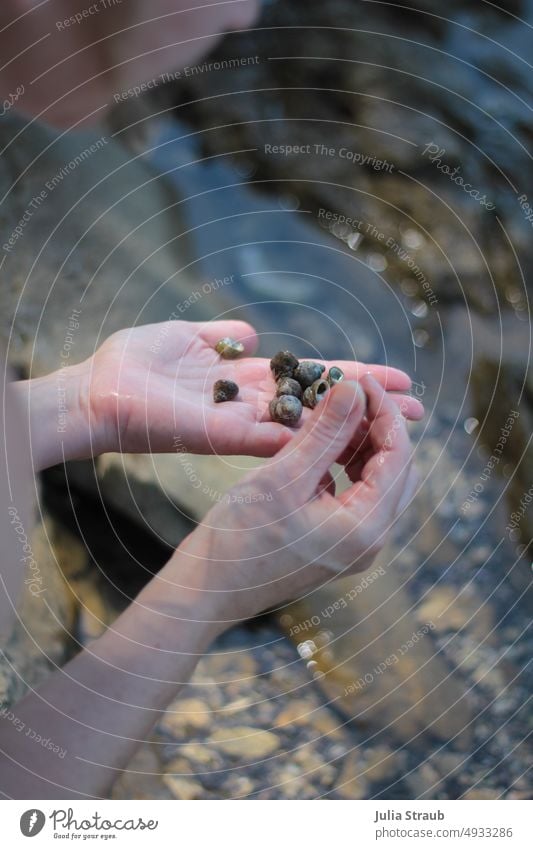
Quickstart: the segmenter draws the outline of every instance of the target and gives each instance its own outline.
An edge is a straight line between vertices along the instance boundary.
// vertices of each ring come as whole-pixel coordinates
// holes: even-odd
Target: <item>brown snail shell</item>
[[[276,396],[279,397],[283,395],[291,395],[301,400],[302,396],[302,389],[299,382],[289,377],[281,377],[277,382]]]
[[[344,379],[344,372],[340,368],[336,366],[332,366],[329,370],[326,378],[330,386],[334,386],[336,384],[340,382]]]
[[[303,396],[303,404],[312,409],[322,400],[330,389],[330,385],[326,379],[320,378],[314,382],[311,386],[305,389]]]
[[[272,420],[279,423],[291,426],[295,425],[301,417],[303,408],[300,400],[296,397],[292,395],[282,395],[271,400],[269,408]]]
[[[240,342],[229,337],[224,337],[217,342],[214,349],[225,359],[235,359],[241,355],[244,351],[244,345]]]
[[[320,378],[325,370],[325,366],[316,362],[308,361],[301,361],[295,370],[293,376],[300,384],[303,390],[309,387]]]
[[[233,400],[238,395],[239,389],[238,385],[234,381],[223,379],[221,379],[216,381],[213,387],[213,398],[216,403],[224,402]]]
[[[274,375],[274,377],[277,381],[280,377],[293,377],[293,374],[299,363],[298,359],[289,351],[280,351],[270,360],[270,367]]]

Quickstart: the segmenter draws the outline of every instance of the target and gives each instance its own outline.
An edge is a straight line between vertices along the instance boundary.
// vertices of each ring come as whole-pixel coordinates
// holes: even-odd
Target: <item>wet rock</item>
[[[180,800],[194,800],[205,799],[208,795],[201,784],[191,779],[178,777],[173,775],[166,774],[163,778],[164,783],[172,795],[172,798]]]
[[[502,792],[494,788],[477,788],[466,791],[461,797],[462,799],[469,800],[494,800],[502,798]]]
[[[418,799],[426,798],[430,799],[435,798],[439,798],[438,794],[442,784],[440,770],[436,769],[433,763],[423,763],[413,772],[405,777],[405,781],[410,790],[413,798]]]
[[[283,619],[283,626],[296,643],[303,660],[313,664],[313,676],[320,687],[342,712],[359,725],[373,729],[387,727],[394,740],[405,742],[424,730],[443,739],[451,739],[458,734],[470,735],[466,727],[470,709],[463,686],[438,653],[430,627],[414,627],[411,613],[413,602],[395,571],[387,567],[389,554],[385,550],[369,572],[376,578],[364,586],[361,574],[342,580],[302,602],[292,605],[289,618]],[[371,614],[379,608],[379,616]],[[305,632],[298,627],[305,623]]]
[[[280,739],[271,732],[244,726],[217,729],[209,738],[209,742],[217,749],[233,758],[248,762],[258,759],[269,757],[280,749]]]
[[[34,558],[38,566],[39,584],[34,594],[27,586],[22,592],[17,611],[18,617],[7,640],[2,646],[0,658],[0,703],[4,708],[14,704],[25,694],[27,687],[35,687],[51,674],[57,666],[66,662],[78,650],[71,636],[74,632],[78,609],[76,597],[61,574],[69,574],[69,570],[77,571],[88,565],[87,555],[79,543],[47,516],[44,523],[27,530]]]
[[[167,733],[178,738],[183,738],[190,734],[195,734],[209,728],[213,723],[213,717],[206,704],[198,699],[182,699],[174,702],[168,707],[163,720],[160,722],[158,727],[160,731]]]
[[[111,795],[112,799],[169,799],[174,798],[164,782],[163,774],[160,763],[150,744],[143,744],[129,763],[121,776],[114,784]]]
[[[364,776],[367,781],[372,782],[378,782],[388,780],[404,769],[406,764],[406,754],[405,750],[395,750],[383,745],[370,749],[364,751]]]
[[[369,797],[369,785],[362,768],[362,759],[360,753],[351,753],[345,759],[341,770],[335,782],[334,789],[336,794],[345,799],[364,799]]]

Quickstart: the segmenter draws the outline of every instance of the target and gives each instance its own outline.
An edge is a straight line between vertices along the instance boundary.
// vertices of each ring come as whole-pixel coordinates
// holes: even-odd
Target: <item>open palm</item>
[[[218,321],[203,323],[173,321],[127,329],[114,334],[98,350],[92,358],[89,397],[91,426],[105,432],[105,442],[116,450],[133,453],[186,451],[201,454],[246,454],[261,457],[271,456],[290,440],[296,430],[269,420],[268,405],[274,394],[275,386],[268,359],[252,357],[258,343],[257,336],[252,326],[240,321]],[[406,374],[394,368],[352,362],[332,361],[331,365],[340,365],[348,379],[356,379],[366,372],[371,372],[384,388],[405,399],[406,418],[419,419],[423,413],[422,405],[416,399],[400,395],[412,385]],[[225,335],[241,340],[246,350],[238,360],[225,360],[213,349],[216,342]],[[216,404],[213,400],[213,384],[220,379],[231,379],[239,385],[239,395],[234,401]],[[301,423],[312,413],[305,408]]]

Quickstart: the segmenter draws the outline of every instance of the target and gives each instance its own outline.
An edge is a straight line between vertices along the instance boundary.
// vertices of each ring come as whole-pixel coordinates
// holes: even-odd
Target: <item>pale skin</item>
[[[309,591],[336,576],[368,568],[391,526],[412,498],[416,485],[406,421],[423,417],[422,404],[408,395],[409,377],[395,369],[356,363],[339,363],[348,377],[294,430],[269,422],[265,411],[274,386],[266,359],[252,357],[257,341],[254,329],[242,322],[173,323],[122,331],[105,342],[89,360],[54,374],[0,388],[7,401],[4,425],[7,447],[0,469],[1,516],[16,502],[26,527],[30,527],[29,493],[33,485],[30,458],[34,472],[64,460],[96,456],[104,452],[172,452],[177,441],[194,453],[248,454],[266,458],[266,465],[246,477],[230,495],[270,493],[273,499],[241,505],[220,502],[180,546],[164,568],[104,635],[12,708],[19,721],[67,750],[61,759],[18,732],[13,723],[0,718],[0,791],[5,797],[47,799],[106,797],[115,778],[194,670],[197,661],[218,635],[233,624]],[[4,0],[0,6],[0,93],[5,99],[21,85],[25,88],[15,107],[24,114],[63,128],[98,122],[107,112],[115,92],[201,58],[224,32],[249,26],[259,11],[256,0],[155,0],[151,3],[129,2],[62,28],[55,24],[92,5],[84,0],[50,0],[45,4],[22,0]],[[0,630],[8,631],[22,578],[16,565],[20,554],[9,525],[3,530],[0,593]],[[227,335],[242,339],[246,350],[241,361],[224,363],[213,350],[214,340]],[[220,376],[235,379],[240,387],[239,401],[215,406],[210,387]],[[352,486],[338,497],[329,470],[335,459],[345,467]],[[57,378],[62,378],[67,410],[65,432],[57,433]]]
[[[237,31],[251,26],[259,14],[259,0],[109,0],[3,0],[0,7],[0,101],[8,98],[23,87],[23,94],[17,99],[16,109],[26,115],[60,128],[76,127],[100,123],[114,102],[114,95],[165,73],[193,64],[208,52],[225,32]]]
[[[157,368],[143,355],[158,326],[136,328],[112,337],[84,364],[72,367],[71,421],[80,425],[77,442],[73,432],[59,449],[66,456],[88,456],[97,445],[103,450],[167,450],[174,437],[174,416],[197,450],[233,451],[239,447],[227,433],[242,411],[249,411],[250,432],[241,448],[268,458],[264,466],[250,474],[230,493],[238,503],[218,503],[114,625],[100,638],[13,708],[18,719],[68,750],[61,759],[19,733],[11,722],[0,721],[0,791],[11,798],[86,798],[107,796],[113,781],[192,672],[197,661],[219,634],[235,623],[308,592],[327,580],[369,568],[389,529],[412,497],[416,484],[405,418],[421,418],[421,403],[404,394],[411,382],[403,372],[380,366],[343,363],[350,380],[338,385],[297,430],[264,421],[263,395],[275,387],[265,360],[248,357],[256,345],[254,329],[244,323],[191,324],[177,321],[168,327],[166,355],[159,351]],[[57,460],[58,444],[43,425],[53,417],[55,375],[12,385],[8,416],[18,419],[10,458],[31,453],[36,468]],[[246,402],[215,405],[205,388],[220,374],[230,370],[244,380]],[[209,345],[230,330],[249,347],[241,361],[223,362]],[[190,381],[182,410],[175,377],[186,368],[190,350],[195,352],[197,386]],[[343,463],[353,485],[337,497],[329,469],[336,460]],[[238,505],[239,497],[269,492],[273,499]],[[2,563],[7,585],[13,585],[11,572],[15,557]],[[196,421],[205,423],[195,442]],[[10,502],[2,479],[3,502]]]

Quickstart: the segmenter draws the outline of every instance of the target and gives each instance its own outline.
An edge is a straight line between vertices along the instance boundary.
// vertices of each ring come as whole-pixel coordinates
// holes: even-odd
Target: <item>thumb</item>
[[[347,447],[365,414],[366,406],[366,396],[361,386],[356,381],[342,381],[334,386],[316,408],[300,431],[273,460],[277,464],[281,460],[279,470],[288,483],[296,485],[300,494],[308,497],[313,494],[331,466]]]

